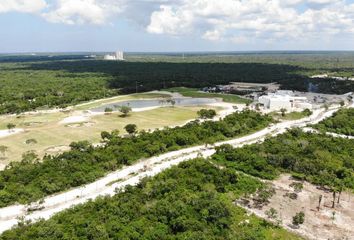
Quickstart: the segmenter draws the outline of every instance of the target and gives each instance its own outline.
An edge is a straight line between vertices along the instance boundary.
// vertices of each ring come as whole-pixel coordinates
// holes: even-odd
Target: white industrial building
[[[122,61],[124,61],[124,53],[121,51],[117,51],[117,52],[113,54],[109,54],[104,56],[104,60]]]
[[[305,97],[292,96],[292,92],[290,91],[278,91],[275,93],[270,93],[266,95],[259,97],[258,101],[260,105],[264,107],[264,109],[272,111],[276,111],[280,110],[284,108],[288,111],[292,111],[308,109],[312,110],[312,104],[308,102],[307,98]]]

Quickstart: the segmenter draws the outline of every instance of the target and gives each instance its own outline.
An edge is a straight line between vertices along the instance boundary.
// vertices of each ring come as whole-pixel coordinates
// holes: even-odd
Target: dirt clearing
[[[248,210],[263,218],[269,219],[269,210],[272,208],[276,210],[276,220],[284,227],[309,239],[324,240],[330,239],[333,240],[346,239],[350,240],[354,239],[354,195],[350,193],[342,193],[338,203],[338,193],[336,196],[335,205],[332,209],[333,197],[332,192],[321,189],[307,182],[299,182],[295,180],[289,175],[282,175],[279,179],[272,182],[273,186],[275,190],[275,194],[269,199],[269,203],[260,209],[253,207],[252,200],[250,204],[240,204]],[[305,213],[305,222],[298,227],[293,226],[292,220],[294,215],[302,211]],[[302,190],[297,191],[290,185],[294,183],[302,183]],[[320,208],[318,209],[321,194],[322,196]]]

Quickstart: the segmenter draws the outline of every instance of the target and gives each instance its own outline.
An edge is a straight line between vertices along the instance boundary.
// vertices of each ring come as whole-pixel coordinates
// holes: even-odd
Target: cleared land
[[[310,239],[322,240],[331,239],[353,239],[354,233],[353,227],[354,225],[354,207],[353,194],[346,192],[341,194],[339,204],[336,199],[335,208],[332,208],[332,192],[321,189],[307,182],[302,182],[303,188],[300,192],[297,192],[297,199],[290,199],[289,194],[294,194],[294,190],[290,185],[297,181],[293,179],[288,175],[283,175],[278,179],[271,182],[275,190],[275,194],[270,200],[268,205],[260,209],[254,208],[255,207],[250,208],[251,203],[247,205],[240,204],[256,215],[264,218],[268,218],[265,212],[272,208],[273,208],[279,213],[277,220],[281,220],[281,225],[286,228]],[[295,228],[292,224],[292,216],[301,211],[305,212],[305,223],[299,228]],[[320,195],[322,198],[320,208],[318,209]]]

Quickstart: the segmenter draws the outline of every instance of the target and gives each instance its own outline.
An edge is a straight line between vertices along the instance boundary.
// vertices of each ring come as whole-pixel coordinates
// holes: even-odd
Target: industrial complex
[[[258,99],[258,103],[266,110],[275,111],[283,109],[285,109],[288,111],[292,111],[308,109],[312,109],[312,105],[308,100],[306,97],[298,96],[294,96],[294,93],[291,91],[278,91],[274,93],[268,93],[267,95],[261,96]]]
[[[119,61],[124,61],[124,53],[122,51],[118,51],[113,54],[108,54],[104,56],[104,60]]]

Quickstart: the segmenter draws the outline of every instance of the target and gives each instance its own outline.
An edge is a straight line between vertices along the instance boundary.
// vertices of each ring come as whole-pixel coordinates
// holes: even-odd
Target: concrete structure
[[[327,74],[321,74],[319,75],[314,75],[310,77],[313,78],[320,78],[333,79],[341,81],[354,81],[354,78],[350,77],[345,77],[331,76]]]
[[[104,56],[104,60],[122,61],[124,61],[124,53],[121,51],[117,51],[116,53],[111,55],[109,54]]]
[[[263,84],[261,83],[255,83],[237,82],[231,82],[229,85],[221,86],[220,87],[222,91],[229,92],[236,91],[248,93],[255,92],[263,92],[267,91],[268,92],[272,92],[277,91],[280,87],[280,85],[276,83]]]
[[[312,109],[312,104],[308,102],[307,98],[303,97],[293,96],[293,93],[290,91],[278,91],[275,93],[270,93],[270,94],[259,97],[258,102],[260,105],[264,107],[264,109],[272,111],[278,111],[284,108],[288,111],[292,111],[308,109]]]

